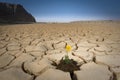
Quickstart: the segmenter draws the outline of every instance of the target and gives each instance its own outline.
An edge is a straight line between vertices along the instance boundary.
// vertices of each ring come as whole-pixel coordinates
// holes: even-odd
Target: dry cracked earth
[[[0,28],[0,80],[120,80],[120,23],[118,22],[78,22],[80,23],[58,24],[28,24],[6,25],[1,25]],[[80,70],[74,71],[72,75],[68,72],[66,72],[56,69],[57,68],[51,64],[54,62],[59,63],[60,61],[66,54],[65,48],[66,44],[68,44],[72,46],[72,51],[68,54],[70,59],[77,61],[77,64],[80,65]]]

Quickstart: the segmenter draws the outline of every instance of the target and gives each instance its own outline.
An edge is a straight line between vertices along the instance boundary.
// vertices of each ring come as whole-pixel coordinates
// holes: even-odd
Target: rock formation
[[[13,4],[0,2],[0,23],[27,23],[36,22],[34,17],[29,13],[25,10],[23,6],[19,4]]]

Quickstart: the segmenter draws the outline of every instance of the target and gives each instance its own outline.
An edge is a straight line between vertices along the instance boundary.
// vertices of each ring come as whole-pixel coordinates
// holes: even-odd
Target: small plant
[[[69,58],[69,56],[65,55],[65,57],[64,61],[66,64],[70,64],[71,62]]]
[[[66,54],[65,57],[64,61],[66,64],[70,64],[71,62],[69,58],[68,54],[72,49],[73,48],[69,45],[66,45],[67,56]]]
[[[67,54],[61,59],[59,64],[53,63],[53,65],[57,67],[55,68],[66,72],[70,72],[71,76],[72,74],[75,70],[80,70],[80,65],[77,65],[77,62],[72,59],[69,58],[68,54],[72,49],[73,48],[69,45],[66,45],[65,48],[67,52]],[[76,79],[75,78],[75,80],[76,80]]]

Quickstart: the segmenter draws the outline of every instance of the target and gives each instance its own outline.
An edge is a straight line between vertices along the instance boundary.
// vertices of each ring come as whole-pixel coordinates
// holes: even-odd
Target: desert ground
[[[93,21],[91,22],[84,22],[62,23],[44,23],[24,24],[4,25],[0,25],[0,80],[120,80],[120,22],[118,21]],[[80,70],[75,70],[71,75],[69,72],[65,72],[55,68],[57,67],[51,64],[54,62],[59,65],[60,60],[65,56],[67,52],[66,53],[65,47],[67,44],[71,45],[72,49],[68,54],[69,58],[72,59],[77,62],[78,65],[80,65]]]

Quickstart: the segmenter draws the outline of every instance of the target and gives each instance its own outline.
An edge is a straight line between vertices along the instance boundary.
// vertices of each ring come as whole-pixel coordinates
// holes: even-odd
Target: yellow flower
[[[71,46],[70,45],[66,45],[66,51],[68,52],[72,50]]]

